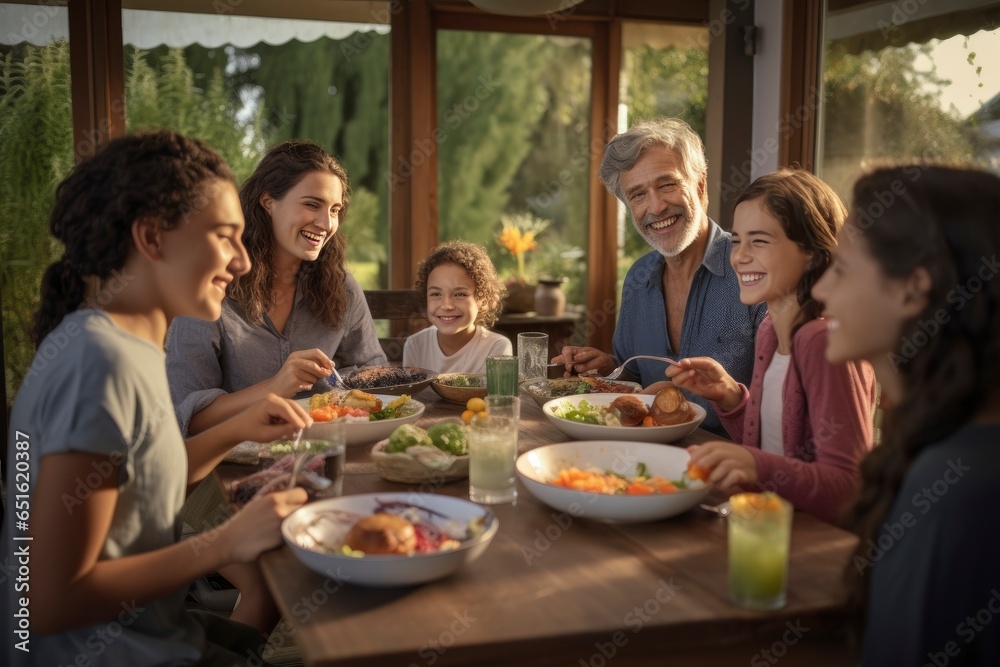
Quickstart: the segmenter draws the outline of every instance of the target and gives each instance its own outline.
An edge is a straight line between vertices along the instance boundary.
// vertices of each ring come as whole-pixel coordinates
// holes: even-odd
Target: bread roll
[[[609,407],[618,411],[622,426],[635,426],[641,423],[649,412],[643,401],[636,397],[631,395],[627,395],[616,398],[612,401]]]
[[[413,552],[417,544],[416,533],[413,524],[400,516],[384,513],[377,513],[360,519],[349,531],[343,543],[352,549],[363,552],[367,555],[379,555],[392,554],[405,555]]]
[[[684,423],[691,420],[693,416],[690,406],[681,391],[675,387],[669,387],[662,390],[655,396],[649,413],[659,425],[674,425]]]

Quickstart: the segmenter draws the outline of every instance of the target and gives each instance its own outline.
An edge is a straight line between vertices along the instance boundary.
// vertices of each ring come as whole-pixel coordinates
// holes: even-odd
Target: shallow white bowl
[[[594,467],[631,478],[635,476],[638,462],[645,463],[648,475],[680,480],[685,471],[690,457],[686,450],[679,447],[645,443],[605,440],[568,442],[542,446],[520,455],[516,463],[516,470],[523,485],[538,499],[552,508],[566,512],[572,516],[610,523],[631,523],[655,521],[681,514],[700,503],[713,487],[700,482],[691,482],[695,487],[673,493],[628,496],[587,493],[551,484],[547,481],[557,476],[560,470],[573,466],[583,469]]]
[[[406,586],[436,580],[450,575],[477,558],[486,550],[498,530],[498,520],[490,511],[467,500],[443,495],[423,494],[414,502],[414,493],[379,493],[347,496],[307,504],[289,515],[282,523],[282,534],[290,549],[303,564],[319,573],[351,584],[374,587]],[[407,556],[377,555],[357,558],[335,553],[327,553],[304,546],[308,539],[301,537],[305,526],[310,525],[310,535],[317,536],[326,544],[340,545],[350,526],[349,522],[316,520],[325,513],[340,511],[366,516],[376,512],[379,502],[401,501],[420,506],[441,514],[448,518],[464,522],[481,517],[485,519],[485,530],[481,535],[463,542],[457,549],[430,554]]]
[[[706,415],[705,409],[699,405],[688,402],[695,414],[695,419],[678,425],[645,427],[640,426],[630,427],[599,425],[576,422],[555,416],[554,412],[564,401],[576,405],[585,400],[594,405],[606,407],[623,394],[585,394],[554,399],[546,402],[541,409],[552,424],[570,438],[582,440],[611,439],[625,441],[667,443],[676,441],[690,434],[702,423]],[[647,407],[651,406],[655,396],[636,394],[635,397],[643,401]]]
[[[411,398],[411,402],[416,403],[419,408],[412,414],[404,417],[379,421],[344,423],[345,441],[348,446],[355,445],[370,444],[386,438],[399,426],[403,424],[417,422],[422,416],[426,406],[422,403]],[[307,439],[330,440],[336,422],[314,422],[312,426],[304,431],[303,437]],[[398,398],[394,395],[374,394],[384,405]],[[309,412],[309,398],[295,401]]]

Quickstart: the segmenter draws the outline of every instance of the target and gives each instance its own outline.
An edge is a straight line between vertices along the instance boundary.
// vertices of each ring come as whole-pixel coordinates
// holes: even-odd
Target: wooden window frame
[[[395,173],[412,172],[392,185],[390,203],[390,288],[411,288],[417,263],[437,244],[437,158],[433,142],[436,120],[435,90],[435,34],[438,29],[470,29],[586,36],[593,40],[593,63],[591,83],[591,164],[596,172],[606,142],[616,133],[623,20],[699,23],[706,22],[718,1],[588,0],[558,19],[500,17],[480,12],[460,0],[398,0],[390,3],[391,18],[390,103],[391,110],[390,161]],[[70,41],[75,155],[79,160],[88,156],[99,143],[125,134],[124,71],[121,25],[122,0],[69,0],[71,35]],[[616,200],[592,177],[589,189],[588,316],[587,344],[609,351],[614,328],[617,272]],[[805,152],[811,165],[815,149],[815,118],[803,125],[802,140],[789,139],[781,157],[806,163]],[[738,154],[749,149],[749,136],[726,142],[727,154]],[[428,146],[419,165],[405,163],[414,146]],[[790,87],[785,109],[795,108],[802,93]],[[789,59],[795,59],[797,51],[787,51]],[[812,148],[806,139],[811,126]],[[788,2],[790,12],[800,3]],[[708,145],[711,149],[713,132],[710,128]]]

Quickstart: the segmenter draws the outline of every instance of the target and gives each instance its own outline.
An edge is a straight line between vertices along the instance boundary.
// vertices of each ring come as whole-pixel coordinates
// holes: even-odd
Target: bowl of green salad
[[[484,398],[487,394],[486,378],[485,373],[445,373],[439,375],[431,384],[432,389],[440,396],[450,402],[464,405],[473,397]]]

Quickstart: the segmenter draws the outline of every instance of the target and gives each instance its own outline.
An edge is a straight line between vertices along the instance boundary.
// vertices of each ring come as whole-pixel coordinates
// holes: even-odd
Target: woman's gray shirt
[[[278,331],[265,313],[262,323],[251,322],[243,315],[241,307],[228,297],[224,300],[221,318],[214,323],[182,316],[174,320],[167,334],[167,370],[172,398],[182,432],[187,435],[191,416],[204,409],[221,395],[242,390],[276,375],[292,352],[318,348],[331,358],[343,376],[361,366],[386,364],[387,360],[378,340],[363,291],[353,277],[347,276],[348,303],[339,328],[331,329],[320,321],[307,309],[300,292],[296,291],[293,307],[283,333]],[[313,390],[329,389],[325,380],[320,380]]]

